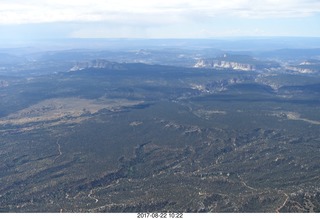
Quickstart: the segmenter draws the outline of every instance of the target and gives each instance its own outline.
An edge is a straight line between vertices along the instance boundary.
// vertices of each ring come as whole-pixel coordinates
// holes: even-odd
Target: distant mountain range
[[[223,54],[225,55],[221,56],[211,59],[199,59],[197,63],[193,67],[200,68],[204,68],[225,69],[229,69],[245,71],[250,71],[270,69],[276,69],[280,67],[280,64],[276,62],[272,61],[266,61],[258,60],[250,56],[246,55],[237,55]]]
[[[207,58],[199,59],[194,66],[196,68],[222,69],[229,69],[243,71],[256,71],[260,72],[271,71],[281,71],[291,73],[298,73],[309,74],[316,73],[320,72],[320,61],[316,59],[312,59],[307,61],[304,61],[299,64],[282,63],[274,61],[264,60],[257,59],[247,55],[237,55],[223,54],[225,55],[214,58]]]
[[[264,60],[257,59],[247,55],[239,55],[225,54],[214,58],[200,58],[195,61],[194,68],[200,68],[222,70],[227,69],[239,71],[255,71],[259,73],[268,72],[281,72],[301,74],[311,74],[320,72],[320,60],[311,59],[298,64],[282,63],[274,61]],[[90,61],[82,61],[78,62],[72,66],[69,70],[69,72],[73,72],[86,69],[97,69],[120,70],[126,70],[126,63],[122,63],[114,62],[104,59],[95,59]]]

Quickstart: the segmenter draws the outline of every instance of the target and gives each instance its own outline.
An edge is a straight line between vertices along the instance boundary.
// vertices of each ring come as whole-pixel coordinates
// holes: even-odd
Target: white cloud
[[[176,23],[190,21],[195,18],[204,20],[219,16],[229,16],[245,18],[266,18],[289,17],[298,17],[309,16],[320,12],[320,1],[314,0],[218,0],[214,1],[210,0],[111,0],[107,0],[103,1],[99,0],[31,0],[27,1],[23,0],[5,0],[0,2],[0,24],[46,23],[51,22],[92,22],[101,21],[125,24],[165,24]]]

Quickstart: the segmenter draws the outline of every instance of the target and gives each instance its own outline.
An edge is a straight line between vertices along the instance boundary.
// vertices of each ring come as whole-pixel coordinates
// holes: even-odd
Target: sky
[[[27,39],[53,39],[76,38],[202,38],[251,36],[255,37],[276,36],[289,36],[320,37],[320,0],[27,0],[0,0],[0,39],[22,40]]]

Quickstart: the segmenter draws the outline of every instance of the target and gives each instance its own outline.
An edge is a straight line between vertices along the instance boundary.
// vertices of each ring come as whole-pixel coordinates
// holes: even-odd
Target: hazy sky
[[[0,0],[0,38],[15,39],[68,38],[72,37],[87,38],[203,38],[231,36],[309,36],[320,37],[320,0]]]

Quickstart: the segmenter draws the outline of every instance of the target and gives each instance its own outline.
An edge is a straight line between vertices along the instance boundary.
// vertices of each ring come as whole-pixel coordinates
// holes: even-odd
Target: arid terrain
[[[302,56],[300,51],[290,50],[290,56],[280,56],[280,51],[253,53],[252,57],[243,52],[219,52],[200,47],[196,50],[171,49],[170,53],[157,47],[155,49],[114,52],[88,51],[60,51],[33,55],[38,61],[26,61],[19,64],[0,68],[0,212],[320,212],[320,206],[320,100],[320,72],[315,60],[318,56]]]

